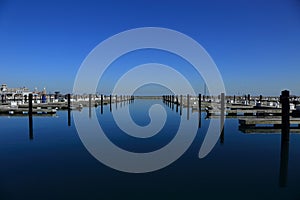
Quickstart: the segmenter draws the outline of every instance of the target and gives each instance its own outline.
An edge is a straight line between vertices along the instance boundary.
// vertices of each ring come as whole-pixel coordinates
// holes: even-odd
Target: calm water
[[[60,110],[55,117],[45,117],[33,116],[33,140],[29,139],[28,117],[16,117],[0,116],[1,129],[0,150],[0,199],[102,199],[201,199],[300,199],[299,183],[300,179],[300,134],[291,134],[288,152],[284,153],[281,160],[281,139],[280,134],[246,134],[238,131],[238,119],[226,119],[223,144],[219,141],[209,155],[202,159],[198,159],[198,153],[207,130],[210,119],[205,119],[205,113],[202,113],[201,128],[198,129],[197,135],[191,146],[181,158],[165,168],[154,172],[142,174],[132,174],[117,171],[106,166],[95,159],[85,148],[80,140],[73,122],[68,126],[68,113]],[[135,152],[148,152],[162,148],[174,138],[180,121],[180,115],[159,100],[136,100],[131,104],[118,104],[117,111],[115,105],[111,106],[115,113],[129,105],[132,118],[138,125],[144,126],[151,122],[147,112],[150,106],[157,103],[164,106],[168,115],[165,127],[156,135],[147,139],[135,138],[123,133],[116,125],[108,106],[104,106],[102,115],[98,107],[95,111],[99,122],[113,143],[124,149]],[[288,168],[283,170],[287,163],[282,162],[282,174],[280,178],[280,163],[288,157]],[[89,117],[88,109],[84,108],[81,112],[84,116]],[[190,112],[192,121],[199,114]],[[184,109],[182,117],[186,118],[186,109]]]

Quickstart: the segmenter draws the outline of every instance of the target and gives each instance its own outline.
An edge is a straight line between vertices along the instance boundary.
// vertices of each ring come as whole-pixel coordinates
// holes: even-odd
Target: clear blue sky
[[[184,33],[198,41],[209,53],[217,65],[223,77],[228,94],[244,93],[274,95],[278,95],[282,89],[290,89],[292,93],[300,95],[300,0],[243,0],[229,1],[217,0],[173,1],[169,0],[159,1],[148,0],[128,1],[70,1],[46,0],[42,1],[20,0],[0,0],[0,83],[7,83],[10,87],[26,86],[32,89],[37,86],[39,90],[46,86],[48,91],[55,91],[68,92],[72,91],[73,82],[81,63],[88,54],[98,43],[119,32],[134,28],[152,26],[170,28]],[[200,80],[199,92],[203,92],[203,84]]]

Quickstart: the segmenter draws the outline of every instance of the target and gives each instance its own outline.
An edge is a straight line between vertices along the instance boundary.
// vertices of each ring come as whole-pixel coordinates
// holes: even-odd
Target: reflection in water
[[[0,117],[2,127],[0,145],[2,149],[0,158],[4,161],[1,165],[1,183],[10,183],[7,187],[3,184],[0,188],[5,192],[14,191],[14,199],[28,198],[37,199],[36,192],[38,196],[47,194],[49,188],[55,186],[54,194],[68,196],[73,194],[75,198],[87,194],[95,195],[95,199],[104,196],[110,198],[112,193],[117,190],[127,194],[130,198],[132,186],[140,190],[139,197],[143,196],[148,191],[145,186],[149,189],[158,192],[165,198],[191,198],[196,195],[209,199],[232,198],[232,194],[236,195],[234,199],[284,199],[296,199],[299,194],[298,183],[300,172],[296,170],[299,165],[299,159],[288,155],[299,150],[299,134],[293,135],[293,148],[289,149],[289,142],[281,140],[281,155],[275,153],[280,151],[278,141],[279,135],[271,134],[257,134],[245,135],[238,131],[237,119],[226,120],[226,145],[216,145],[212,154],[208,155],[207,159],[199,160],[196,154],[198,150],[211,119],[199,121],[200,113],[191,113],[189,122],[195,120],[196,127],[201,124],[202,128],[198,130],[198,137],[187,152],[171,166],[157,172],[139,175],[133,174],[122,174],[99,163],[85,150],[77,135],[75,127],[67,128],[68,110],[57,112],[58,117],[47,119],[43,116],[35,117],[35,134],[39,138],[33,136],[33,119],[27,116],[22,118],[14,117]],[[157,138],[147,139],[139,146],[140,141],[135,142],[111,123],[112,113],[108,112],[109,107],[104,107],[104,113],[100,116],[100,106],[91,113],[98,121],[102,122],[111,140],[125,149],[146,151],[159,147],[164,147],[174,137],[166,137],[175,131],[178,120],[186,120],[186,111],[182,110],[182,116],[168,108],[169,103],[165,102],[169,123],[164,128],[161,135],[157,135]],[[149,121],[148,115],[144,113],[144,105],[160,103],[156,100],[151,102],[138,99],[131,108],[133,120],[144,125]],[[82,112],[72,111],[72,115],[76,114],[82,114],[83,120],[89,120],[89,107],[84,107]],[[60,163],[54,173],[49,173],[49,166],[52,167],[59,159]],[[25,132],[25,137],[21,138],[16,134]],[[269,150],[261,153],[267,143]],[[170,197],[167,191],[174,191],[174,195]],[[88,181],[83,187],[81,183],[83,179]],[[213,190],[220,193],[211,197]],[[41,188],[40,182],[41,179],[45,180]],[[33,193],[31,188],[40,188]],[[99,188],[104,188],[99,197]],[[127,184],[129,179],[133,180],[131,185]],[[223,141],[224,134],[221,134],[220,141]],[[260,163],[260,166],[253,166],[253,163]],[[16,121],[22,126],[15,126]],[[274,163],[279,165],[274,170]],[[295,170],[288,172],[288,167]],[[13,166],[21,167],[19,171]],[[220,129],[218,120],[218,134]],[[191,196],[186,196],[188,191]],[[4,195],[1,190],[0,196]],[[175,191],[174,188],[181,188]],[[57,181],[61,179],[65,181]]]
[[[224,144],[224,138],[225,140],[224,131],[224,125],[222,129],[221,127],[220,141],[221,144]]]
[[[201,128],[201,108],[198,113],[198,128]]]
[[[288,168],[289,152],[289,142],[286,141],[282,141],[281,144],[281,149],[280,166],[280,170],[279,183],[280,187],[286,187],[287,185]]]
[[[221,108],[220,123],[220,130],[221,128],[220,133],[221,131],[220,138],[220,143],[223,144],[224,144],[224,130],[225,114],[225,94],[223,93],[221,93]]]
[[[89,118],[91,118],[92,114],[92,110],[90,106],[89,108]]]
[[[33,121],[32,114],[29,114],[29,139],[32,140],[33,140]]]
[[[281,146],[280,164],[280,169],[279,182],[279,186],[282,187],[286,187],[287,185],[288,170],[289,152],[289,142],[290,141],[286,140],[286,136],[289,135],[289,128],[285,127],[282,128]]]
[[[182,95],[180,95],[180,117],[182,114],[182,106],[183,104],[182,99]]]
[[[68,108],[68,126],[71,126],[71,110],[72,109]]]

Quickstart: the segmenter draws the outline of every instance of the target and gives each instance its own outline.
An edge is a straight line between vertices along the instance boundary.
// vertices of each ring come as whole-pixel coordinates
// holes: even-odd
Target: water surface
[[[72,119],[71,126],[68,126],[68,111],[59,111],[55,117],[33,116],[33,139],[30,139],[28,117],[6,116],[0,116],[1,133],[0,146],[0,199],[115,199],[197,199],[222,199],[300,199],[299,187],[300,173],[300,134],[292,134],[288,148],[284,147],[286,151],[281,155],[281,140],[280,133],[270,134],[253,133],[247,134],[238,130],[238,120],[234,118],[227,119],[225,123],[224,136],[224,141],[219,140],[213,150],[203,159],[198,159],[198,154],[210,121],[219,119],[205,119],[205,113],[202,113],[201,126],[198,130],[197,135],[189,149],[176,161],[165,168],[151,173],[139,174],[126,173],[114,170],[97,161],[85,148],[78,135]],[[104,106],[102,115],[100,106],[91,112],[96,112],[97,119],[112,142],[125,150],[136,152],[148,152],[162,148],[174,138],[181,118],[187,118],[185,108],[180,116],[175,107],[173,110],[160,100],[135,100],[133,104],[124,103],[112,106],[113,113],[129,105],[132,118],[138,125],[144,126],[151,122],[147,110],[154,104],[160,104],[166,109],[167,115],[166,124],[160,132],[151,138],[145,139],[135,138],[126,134],[116,126],[109,106]],[[198,113],[190,112],[190,120],[198,119]],[[84,108],[81,112],[89,116],[89,108]]]

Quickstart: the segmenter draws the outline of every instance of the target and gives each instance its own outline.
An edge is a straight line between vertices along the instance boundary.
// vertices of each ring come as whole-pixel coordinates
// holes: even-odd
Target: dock
[[[260,109],[250,108],[242,108],[244,109],[238,108],[234,108],[236,109],[226,109],[225,111],[225,115],[230,116],[281,116],[281,109],[279,108],[264,108]],[[216,110],[212,109],[213,110],[207,109],[206,108],[207,116],[220,116],[220,110]]]
[[[20,108],[14,107],[16,108],[10,107],[0,107],[0,114],[11,115],[28,115],[28,108]],[[56,114],[57,110],[56,109],[48,108],[33,108],[32,110],[32,114]]]
[[[247,118],[239,119],[239,123],[241,127],[248,127],[246,128],[253,127],[251,128],[260,127],[258,128],[266,127],[270,127],[275,128],[280,129],[282,125],[282,121],[281,117],[272,118]],[[298,127],[295,128],[299,128],[300,128],[300,118],[292,118],[291,116],[290,121],[290,125],[294,125],[290,127],[294,129],[296,124]],[[257,126],[258,125],[260,126]]]

